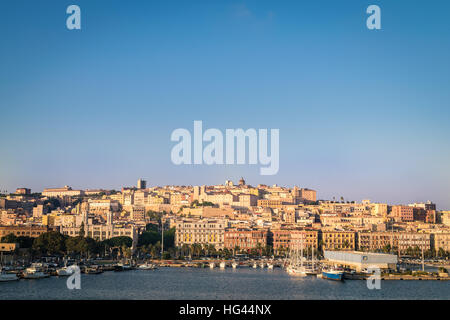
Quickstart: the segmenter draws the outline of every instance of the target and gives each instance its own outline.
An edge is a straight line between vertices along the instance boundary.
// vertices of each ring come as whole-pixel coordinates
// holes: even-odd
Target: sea
[[[81,300],[114,300],[118,299],[125,300],[226,300],[307,300],[311,299],[336,300],[369,300],[410,299],[431,299],[446,300],[450,299],[450,281],[427,281],[423,280],[393,281],[381,281],[380,289],[369,289],[365,280],[348,280],[340,282],[323,279],[311,276],[305,278],[290,276],[283,269],[277,268],[273,270],[246,268],[228,268],[224,270],[204,268],[174,268],[162,267],[156,270],[135,270],[119,272],[109,271],[99,274],[81,274],[81,289],[68,289],[67,283],[68,277],[54,277],[34,280],[27,280],[23,279],[13,282],[0,282],[0,300]]]

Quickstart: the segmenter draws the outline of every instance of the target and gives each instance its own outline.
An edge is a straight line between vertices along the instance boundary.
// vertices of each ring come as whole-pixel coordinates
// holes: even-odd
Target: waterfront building
[[[19,244],[17,243],[0,243],[0,252],[4,253],[13,252],[19,248]]]
[[[351,231],[323,231],[322,236],[323,250],[355,250],[355,232]]]
[[[324,253],[325,263],[332,265],[338,265],[349,268],[353,269],[359,272],[365,270],[369,268],[378,268],[384,270],[396,270],[398,260],[397,255],[389,254],[374,253],[360,252],[355,251],[351,252],[335,251],[328,251],[327,249]]]
[[[398,242],[399,252],[403,254],[407,253],[407,250],[417,248],[424,251],[431,250],[431,234],[412,232],[399,232]]]
[[[232,228],[226,228],[224,235],[224,248],[232,250],[237,247],[241,250],[247,251],[253,249],[259,248],[263,248],[267,246],[268,234],[268,229]]]
[[[433,233],[434,243],[434,250],[438,253],[440,249],[441,249],[447,252],[450,252],[450,233],[435,233],[434,235]]]
[[[175,244],[178,248],[184,245],[198,244],[205,245],[214,245],[217,250],[224,248],[224,240],[225,230],[228,226],[227,220],[223,219],[181,219],[176,222]]]
[[[393,251],[398,250],[398,246],[399,232],[358,232],[357,236],[358,240],[358,249],[364,251],[374,252],[388,250],[388,249]]]

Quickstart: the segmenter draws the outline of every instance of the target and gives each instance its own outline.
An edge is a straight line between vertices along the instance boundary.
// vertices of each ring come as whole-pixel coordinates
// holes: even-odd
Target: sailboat
[[[288,274],[295,276],[306,277],[307,275],[307,271],[303,264],[303,236],[301,242],[301,246],[300,257],[299,255],[299,251],[297,245],[293,251],[291,248],[290,255],[287,270]]]
[[[313,244],[312,248],[311,265],[307,267],[306,268],[306,273],[309,275],[317,275],[319,272],[315,264],[314,255],[314,246]]]

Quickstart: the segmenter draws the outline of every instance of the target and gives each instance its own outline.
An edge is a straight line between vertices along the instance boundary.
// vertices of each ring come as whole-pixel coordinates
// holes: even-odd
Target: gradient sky
[[[75,188],[118,188],[135,184],[139,177],[147,178],[149,185],[186,185],[219,184],[228,179],[236,181],[242,176],[252,185],[260,183],[314,188],[321,199],[343,196],[347,200],[369,199],[397,204],[433,200],[441,210],[450,208],[450,1],[334,1],[231,1],[207,0],[113,1],[109,0],[33,1],[1,0],[0,5],[0,190],[12,191],[23,185],[39,192],[46,187],[69,185]],[[171,132],[178,127],[192,130],[194,120],[202,120],[205,128],[280,128],[280,170],[276,176],[259,176],[259,166],[174,166],[170,160]],[[366,8],[371,4],[380,5],[382,12],[382,30],[372,32],[366,28]],[[66,30],[66,7],[71,4],[80,5],[82,13],[82,31]]]

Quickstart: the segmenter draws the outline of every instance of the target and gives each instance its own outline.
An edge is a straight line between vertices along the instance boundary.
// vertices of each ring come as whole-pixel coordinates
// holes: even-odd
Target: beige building
[[[440,248],[448,252],[450,252],[450,233],[435,233],[434,236],[434,248],[436,252],[438,252]]]
[[[355,250],[355,232],[347,231],[323,231],[322,236],[323,250],[351,250],[351,251]]]
[[[50,197],[62,197],[66,196],[73,197],[85,195],[83,190],[74,190],[70,187],[69,186],[65,186],[61,188],[49,188],[45,189],[42,193],[43,196]]]
[[[198,244],[205,245],[207,244],[214,245],[217,250],[224,248],[224,238],[225,230],[228,226],[227,220],[223,219],[181,219],[176,222],[175,244],[178,248],[185,244],[187,245]]]

